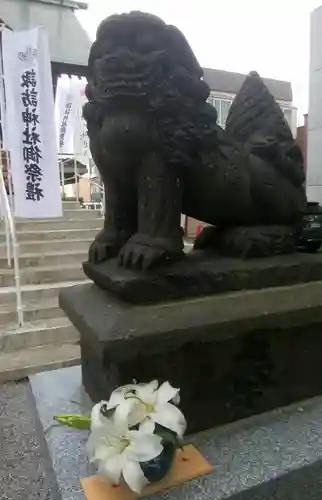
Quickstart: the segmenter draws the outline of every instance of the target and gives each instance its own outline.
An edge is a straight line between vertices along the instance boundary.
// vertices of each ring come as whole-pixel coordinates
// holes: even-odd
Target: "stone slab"
[[[150,500],[219,500],[226,498],[233,500],[320,500],[322,451],[322,398],[320,397],[294,405],[191,436],[185,441],[196,446],[213,467],[212,473],[207,476],[196,479],[177,488],[153,495]],[[63,500],[83,500],[83,494],[79,485],[79,477],[90,476],[94,472],[87,460],[84,445],[88,434],[63,427],[54,427],[45,435],[52,455],[57,478],[62,490]],[[91,404],[81,388],[81,371],[79,366],[35,375],[31,379],[31,386],[34,392],[40,417],[45,428],[49,426],[56,412],[80,412],[79,405],[71,403],[71,399],[79,401],[89,410]]]
[[[0,499],[5,500],[57,500],[61,498],[41,425],[35,405],[35,400],[28,381],[24,380],[17,383],[7,383],[0,386]]]
[[[322,373],[320,369],[322,354],[322,282],[314,282],[309,284],[247,292],[221,295],[183,301],[141,306],[134,306],[120,301],[111,294],[92,285],[86,285],[63,291],[60,296],[60,304],[74,325],[80,331],[83,384],[93,401],[104,400],[115,387],[133,381],[168,380],[181,389],[182,406],[189,422],[189,432],[194,432],[237,420],[303,399],[322,394]]]
[[[238,494],[231,497],[231,500],[318,500],[322,499],[322,461],[320,458],[317,462],[294,471],[279,478],[260,485]]]
[[[16,350],[0,352],[0,382],[18,380],[34,373],[47,370],[51,370],[68,366],[72,366],[80,363],[80,349],[78,344],[57,342],[56,344],[40,345],[37,347],[24,347]],[[14,332],[11,334],[14,335],[20,335]]]
[[[322,254],[310,254],[297,252],[293,254],[257,259],[248,259],[224,258],[217,256],[212,252],[194,251],[186,255],[182,261],[169,266],[147,272],[139,272],[119,267],[117,259],[111,259],[97,265],[87,262],[83,264],[84,273],[101,288],[111,291],[124,300],[134,304],[142,304],[193,297],[197,297],[234,291],[266,288],[322,280]]]
[[[30,382],[45,435],[60,491],[62,500],[85,500],[80,483],[80,477],[93,474],[95,470],[88,464],[85,451],[87,436],[84,432],[58,426],[53,426],[53,416],[58,413],[83,413],[90,410],[91,404],[80,387],[80,367],[72,367],[41,373],[30,376]],[[83,408],[71,401],[80,402]]]

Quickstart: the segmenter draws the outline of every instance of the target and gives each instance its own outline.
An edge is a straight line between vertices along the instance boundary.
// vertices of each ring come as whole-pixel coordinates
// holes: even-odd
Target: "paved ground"
[[[0,499],[7,500],[60,500],[58,488],[41,425],[36,408],[33,394],[27,381],[23,381],[16,383],[8,383],[0,386]]]

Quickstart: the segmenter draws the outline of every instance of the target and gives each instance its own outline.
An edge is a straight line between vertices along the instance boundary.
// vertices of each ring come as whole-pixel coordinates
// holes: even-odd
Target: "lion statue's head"
[[[160,148],[169,163],[189,164],[200,149],[200,141],[207,144],[207,137],[212,136],[212,145],[214,137],[212,132],[217,119],[216,110],[206,103],[209,93],[209,87],[203,80],[203,72],[183,34],[176,28],[165,23],[156,16],[139,12],[132,12],[128,14],[113,15],[102,22],[97,31],[97,35],[90,52],[88,68],[88,83],[86,93],[89,101],[84,110],[84,116],[88,123],[89,135],[101,126],[105,117],[128,112],[141,114],[148,123],[148,127],[155,129]]]

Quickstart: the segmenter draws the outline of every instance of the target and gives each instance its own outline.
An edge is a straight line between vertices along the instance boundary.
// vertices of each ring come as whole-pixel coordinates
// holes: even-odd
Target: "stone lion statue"
[[[89,262],[98,263],[117,256],[120,264],[127,267],[144,268],[181,258],[183,254],[183,232],[180,224],[182,213],[209,224],[194,243],[197,248],[213,247],[219,255],[242,257],[263,256],[294,251],[294,229],[301,218],[306,206],[302,155],[281,110],[257,73],[250,73],[231,106],[225,130],[218,126],[216,109],[208,104],[209,88],[203,80],[203,72],[186,40],[179,30],[150,14],[134,12],[108,17],[100,25],[89,56],[87,93],[88,101],[83,111],[87,122],[91,153],[104,182],[107,206],[104,227],[90,247]]]

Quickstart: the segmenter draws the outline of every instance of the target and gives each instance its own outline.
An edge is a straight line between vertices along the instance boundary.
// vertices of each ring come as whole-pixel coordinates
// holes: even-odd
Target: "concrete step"
[[[66,317],[58,317],[45,320],[38,320],[29,322],[25,322],[23,327],[18,328],[13,326],[7,328],[1,329],[0,342],[0,353],[27,348],[31,348],[46,345],[59,345],[63,343],[77,343],[79,340],[79,334]]]
[[[92,210],[81,208],[80,206],[76,209],[63,209],[63,217],[57,217],[49,219],[40,219],[36,218],[32,219],[25,219],[20,217],[15,219],[16,223],[24,223],[24,222],[28,223],[35,222],[35,223],[44,221],[45,220],[54,221],[58,222],[59,221],[66,220],[83,219],[88,220],[86,219],[101,218],[103,213],[99,210]]]
[[[87,254],[89,248],[94,239],[96,232],[91,230],[92,237],[87,238],[73,239],[58,239],[48,240],[20,241],[19,246],[20,256],[24,256],[24,254],[49,254],[58,252],[62,252],[66,253],[71,252],[84,252]],[[1,267],[7,267],[6,254],[6,246],[4,243],[0,243],[0,259],[4,259],[4,263],[0,264]],[[185,242],[185,252],[188,252],[192,250],[193,244]]]
[[[99,228],[100,230],[103,226],[103,217],[98,217],[96,218],[91,218],[85,221],[83,218],[67,219],[62,218],[60,219],[52,219],[16,221],[16,228],[17,232],[28,231],[41,231],[48,230],[71,229],[94,229]]]
[[[80,202],[78,201],[63,201],[62,203],[64,212],[66,210],[76,210],[81,208]]]
[[[88,209],[80,208],[79,208],[77,209],[69,210],[71,209],[65,210],[64,208],[63,217],[65,219],[84,219],[86,220],[96,218],[101,218],[103,213],[99,210]],[[56,220],[60,220],[62,219],[58,219]]]
[[[98,223],[96,228],[89,228],[85,227],[82,229],[75,229],[71,228],[63,229],[56,229],[47,230],[41,227],[37,230],[29,230],[17,231],[17,237],[19,244],[22,242],[33,241],[38,240],[43,241],[80,239],[83,238],[90,239],[94,239],[96,235],[101,229],[100,225]],[[6,240],[4,232],[0,232],[0,243],[4,244]]]
[[[0,353],[0,381],[18,380],[26,377],[31,374],[79,364],[80,360],[80,349],[78,345],[74,343],[65,343],[60,345],[49,345],[31,348],[24,348],[19,350]]]
[[[62,264],[65,265],[71,265],[75,264],[81,265],[83,261],[87,259],[88,251],[82,251],[74,250],[64,251],[65,250],[53,252],[43,253],[40,250],[36,253],[32,253],[20,254],[19,259],[20,268],[22,269],[30,267],[34,268],[40,266],[54,266]],[[6,258],[0,258],[0,269],[6,267],[7,263]]]
[[[58,305],[58,290],[57,292],[57,296],[39,301],[29,302],[24,302],[23,314],[25,322],[29,322],[64,317],[64,314]],[[6,330],[11,325],[17,325],[17,319],[16,302],[12,301],[11,303],[0,304],[0,331]]]
[[[45,301],[55,299],[57,300],[59,290],[66,287],[70,287],[84,283],[88,283],[90,282],[86,277],[81,280],[66,281],[43,284],[22,285],[21,292],[22,290],[22,298],[23,304],[32,305],[32,304],[36,305],[40,303],[40,301]],[[16,304],[16,293],[14,285],[9,287],[0,287],[0,302],[5,308],[5,305]]]
[[[33,268],[23,268],[20,270],[21,274],[21,285],[34,284],[45,284],[66,281],[84,280],[85,276],[81,266],[81,262],[74,264],[65,264],[53,266],[41,266]],[[12,269],[0,269],[0,287],[9,287],[14,285],[14,275]]]
[[[50,253],[58,251],[64,252],[75,251],[83,251],[87,253],[89,247],[93,240],[96,233],[94,231],[93,237],[80,239],[72,239],[64,240],[54,239],[51,241],[44,241],[40,240],[30,241],[25,242],[23,241],[19,243],[19,247],[20,255],[27,254],[43,254]],[[0,246],[0,259],[6,258],[6,246],[3,242]]]
[[[62,251],[66,252],[71,251],[83,251],[87,252],[97,233],[97,230],[88,230],[84,231],[77,230],[73,231],[54,231],[48,234],[54,235],[53,239],[44,240],[36,239],[39,235],[44,237],[48,236],[47,232],[36,232],[31,234],[35,235],[35,240],[25,241],[21,239],[22,233],[19,234],[19,247],[20,255],[27,254],[38,254],[53,253],[57,251]],[[5,243],[0,243],[0,259],[6,259],[6,247]],[[188,252],[193,249],[193,243],[185,242],[185,251]],[[68,239],[64,239],[56,238],[56,235],[65,237],[72,236]],[[83,238],[72,237],[77,236],[80,233]],[[88,232],[88,237],[86,237]]]

